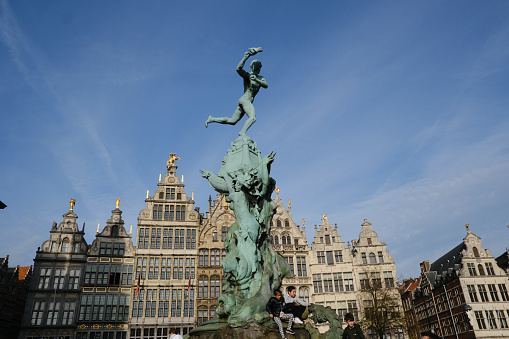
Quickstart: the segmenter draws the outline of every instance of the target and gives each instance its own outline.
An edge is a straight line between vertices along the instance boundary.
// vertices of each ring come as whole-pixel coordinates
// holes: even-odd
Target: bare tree
[[[383,339],[384,334],[388,332],[396,333],[406,326],[405,317],[401,305],[401,298],[398,290],[391,281],[382,282],[380,271],[365,271],[360,274],[361,294],[363,305],[364,316],[361,325],[366,329],[377,334],[378,338]]]

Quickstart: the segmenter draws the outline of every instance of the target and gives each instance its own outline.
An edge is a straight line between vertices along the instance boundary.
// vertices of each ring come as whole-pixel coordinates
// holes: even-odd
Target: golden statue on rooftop
[[[176,153],[170,153],[170,157],[168,161],[167,162],[167,170],[171,170],[170,169],[173,165],[176,160],[180,160],[180,158],[176,156]]]
[[[73,211],[73,208],[76,202],[77,201],[73,198],[71,198],[70,201],[70,210]]]
[[[119,209],[120,199],[121,198],[117,198],[116,201],[116,209]]]

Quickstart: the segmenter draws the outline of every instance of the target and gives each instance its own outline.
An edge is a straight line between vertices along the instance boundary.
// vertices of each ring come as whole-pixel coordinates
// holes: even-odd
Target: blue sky
[[[0,1],[0,198],[8,207],[0,212],[0,256],[10,255],[10,264],[31,265],[37,247],[48,238],[52,220],[60,222],[72,196],[77,200],[75,208],[80,225],[86,221],[87,242],[92,242],[98,222],[104,225],[119,196],[126,226],[136,225],[138,213],[143,209],[147,187],[152,194],[171,151],[180,156],[178,174],[184,174],[187,192],[194,191],[196,204],[205,213],[212,190],[199,173],[200,168],[217,172],[223,156],[245,121],[234,127],[214,124],[205,129],[207,115],[231,116],[242,91],[242,80],[234,69],[248,47],[263,46],[264,52],[256,56],[264,63],[261,72],[270,86],[260,91],[254,103],[258,120],[247,133],[256,141],[263,154],[278,152],[271,170],[284,200],[291,199],[293,218],[299,225],[304,217],[310,243],[314,226],[325,212],[332,223],[337,223],[343,241],[357,239],[364,218],[369,220],[396,260],[399,277],[418,276],[420,261],[433,260],[460,243],[466,234],[465,223],[497,257],[508,246],[509,200],[509,2],[502,1],[343,1],[325,2],[298,1],[256,2],[157,1],[143,2],[117,1]]]

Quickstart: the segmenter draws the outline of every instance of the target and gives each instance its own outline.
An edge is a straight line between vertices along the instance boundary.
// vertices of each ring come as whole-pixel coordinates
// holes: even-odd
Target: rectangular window
[[[509,297],[507,288],[505,284],[498,284],[501,295],[503,301],[509,301]]]
[[[478,285],[478,289],[481,299],[482,302],[489,302],[487,292],[485,286],[486,285]]]
[[[38,289],[47,289],[49,288],[49,284],[52,273],[52,268],[41,268],[40,276],[39,280]]]
[[[495,284],[488,284],[488,287],[492,301],[499,301],[499,299]]]
[[[336,250],[335,252],[334,250],[335,262],[338,263],[343,262],[343,258],[342,251],[340,250]]]
[[[58,315],[60,306],[60,302],[56,302],[50,301],[52,302],[49,302],[47,319],[46,321],[46,325],[53,326],[57,325]]]
[[[503,310],[498,310],[496,311],[498,320],[500,327],[501,328],[508,328],[508,323],[505,314]]]
[[[475,285],[467,285],[468,293],[470,298],[470,302],[478,302],[478,299],[475,287]]]
[[[334,279],[335,291],[338,292],[343,292],[344,290],[343,282],[342,273],[334,273],[333,275]]]
[[[486,267],[486,271],[488,275],[495,275],[495,274],[492,263],[489,262],[485,264]]]
[[[318,263],[320,264],[321,263],[325,263],[325,255],[324,251],[318,251],[317,254]]]
[[[381,280],[381,276],[380,272],[372,272],[371,275],[371,277],[374,289],[375,288],[381,288],[382,286]]]
[[[363,264],[367,264],[367,258],[366,253],[361,253],[362,262]]]
[[[467,265],[470,277],[471,276],[477,276],[477,274],[475,266],[473,263],[467,263]]]
[[[62,319],[62,325],[71,325],[73,321],[74,315],[75,306],[75,302],[65,302],[64,305],[64,309]]]
[[[378,252],[378,255],[379,263],[384,263],[383,254],[383,252]]]
[[[494,312],[491,310],[486,310],[485,313],[489,323],[490,329],[497,329],[497,325],[495,319]]]
[[[334,265],[334,263],[333,252],[331,251],[327,251],[326,254],[327,260],[327,264],[330,265]]]
[[[305,257],[297,257],[297,272],[299,277],[302,277],[307,276],[306,259]]]
[[[328,273],[330,274],[323,274],[323,278],[324,290],[325,293],[333,293],[332,275],[332,274]]]
[[[165,199],[175,199],[175,188],[166,188],[166,194]]]
[[[284,257],[286,261],[290,268],[291,273],[294,274],[294,268],[293,257]]]
[[[361,290],[365,290],[369,289],[370,285],[367,273],[359,273],[359,277],[360,285]]]
[[[313,274],[313,281],[314,289],[314,293],[323,293],[323,287],[321,278],[321,274]]]
[[[45,306],[45,301],[37,301],[33,303],[35,304],[34,305],[32,310],[31,325],[37,326],[40,326],[42,323],[42,318]]]
[[[65,277],[66,273],[64,268],[56,268],[55,270],[55,274],[53,282],[53,289],[63,289]]]
[[[346,272],[344,273],[343,274],[343,278],[345,286],[345,291],[354,291],[353,278],[353,273],[351,272]]]
[[[392,288],[396,285],[394,285],[394,281],[393,276],[391,271],[385,271],[383,272],[384,276],[385,287],[388,288]]]
[[[79,281],[81,270],[82,269],[76,268],[71,268],[69,271],[69,277],[67,289],[78,289],[79,287]]]
[[[170,205],[170,213],[169,220],[174,220],[175,218],[174,219],[175,211],[175,207],[174,205]]]

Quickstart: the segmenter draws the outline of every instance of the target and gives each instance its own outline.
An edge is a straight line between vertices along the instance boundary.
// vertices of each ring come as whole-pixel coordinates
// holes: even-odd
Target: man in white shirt
[[[178,330],[175,328],[170,328],[169,331],[170,332],[169,335],[168,339],[183,339],[183,338],[179,333],[178,335]]]
[[[287,292],[284,296],[284,301],[285,303],[283,308],[283,312],[287,313],[291,313],[295,316],[294,322],[298,324],[302,324],[303,322],[302,315],[305,311],[307,306],[312,304],[304,301],[296,296],[297,290],[296,292],[296,287],[292,286],[287,287]]]

